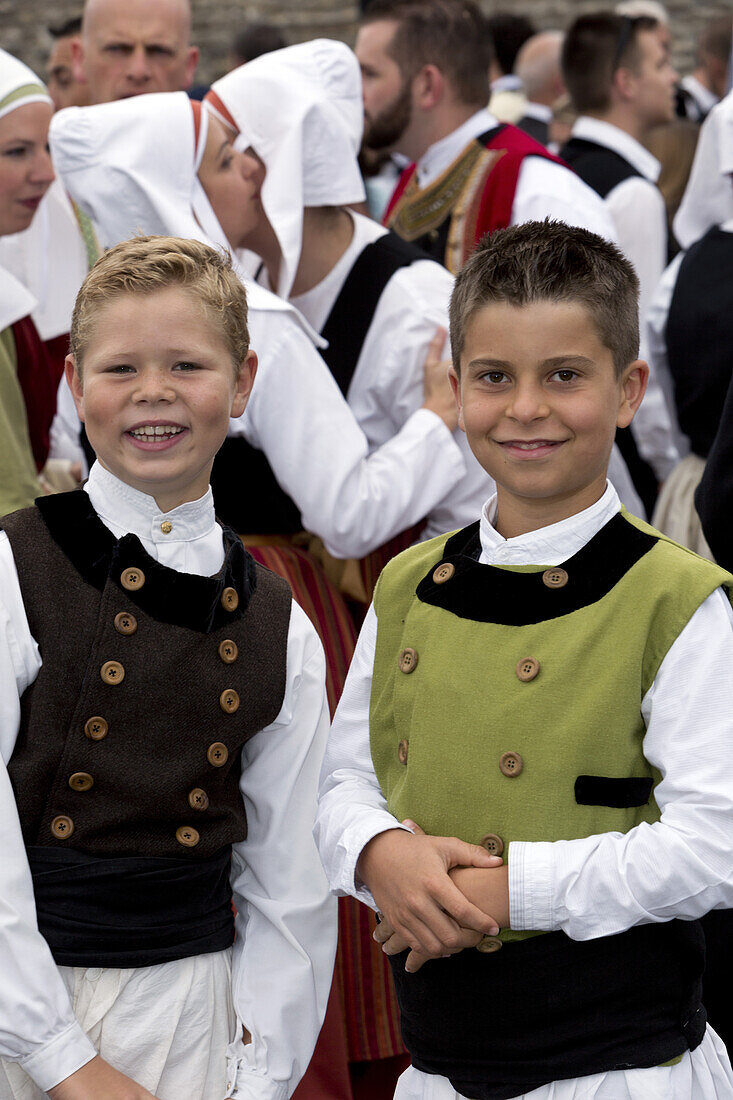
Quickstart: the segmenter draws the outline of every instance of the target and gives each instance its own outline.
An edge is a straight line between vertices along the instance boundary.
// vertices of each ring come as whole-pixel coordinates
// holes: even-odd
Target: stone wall
[[[318,36],[340,38],[352,44],[357,22],[358,3],[345,0],[192,0],[194,19],[194,40],[202,49],[202,60],[198,75],[200,81],[209,81],[222,73],[229,42],[233,34],[247,21],[269,21],[282,27],[292,43]],[[45,29],[48,22],[58,23],[80,11],[80,0],[0,0],[0,44],[42,73],[50,39]],[[689,71],[693,65],[695,38],[700,28],[711,18],[731,12],[730,4],[724,0],[667,0],[675,42],[675,63],[682,73]],[[598,0],[496,0],[492,3],[483,0],[482,7],[488,12],[499,10],[520,10],[530,15],[541,29],[564,26],[570,18],[584,11],[597,10],[605,6]]]

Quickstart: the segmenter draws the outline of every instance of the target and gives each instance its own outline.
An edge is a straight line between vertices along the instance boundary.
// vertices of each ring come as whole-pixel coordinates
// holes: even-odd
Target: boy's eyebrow
[[[581,355],[562,355],[544,360],[542,365],[546,367],[559,367],[571,365],[584,366],[593,366],[593,360]]]

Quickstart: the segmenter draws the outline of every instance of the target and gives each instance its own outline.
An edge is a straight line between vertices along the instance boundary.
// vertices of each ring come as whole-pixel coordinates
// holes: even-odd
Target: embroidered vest
[[[418,187],[415,164],[405,170],[387,207],[384,223],[405,240],[415,244],[453,273],[457,273],[483,235],[509,225],[517,182],[523,160],[528,156],[539,156],[560,164],[564,163],[527,134],[512,125],[500,125],[483,134],[469,144],[450,166],[432,183],[422,190]]]

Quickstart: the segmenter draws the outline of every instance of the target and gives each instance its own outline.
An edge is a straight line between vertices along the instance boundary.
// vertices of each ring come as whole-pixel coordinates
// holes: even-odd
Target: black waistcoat
[[[714,226],[687,251],[681,262],[668,316],[665,335],[668,359],[675,389],[675,400],[680,427],[690,439],[691,447],[695,454],[706,458],[712,445],[733,373],[730,350],[733,346],[733,235]]]
[[[232,938],[228,859],[231,844],[246,838],[247,823],[239,786],[242,745],[276,718],[284,697],[291,594],[285,582],[254,563],[235,534],[225,529],[226,562],[215,577],[202,577],[169,569],[151,558],[133,534],[116,540],[97,516],[85,491],[39,499],[38,506],[4,518],[3,525],[12,547],[29,625],[44,660],[38,676],[22,697],[20,731],[9,768],[34,879],[39,922],[58,961],[81,965],[136,965],[221,948]],[[71,911],[83,937],[73,936],[63,916]]]

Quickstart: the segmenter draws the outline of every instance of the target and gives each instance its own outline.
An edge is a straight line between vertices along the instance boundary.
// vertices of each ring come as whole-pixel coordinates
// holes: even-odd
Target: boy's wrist
[[[449,874],[454,883],[469,900],[480,909],[494,918],[501,929],[510,927],[509,885],[509,868],[505,863],[498,867],[483,868],[479,867],[457,867],[452,869]]]

